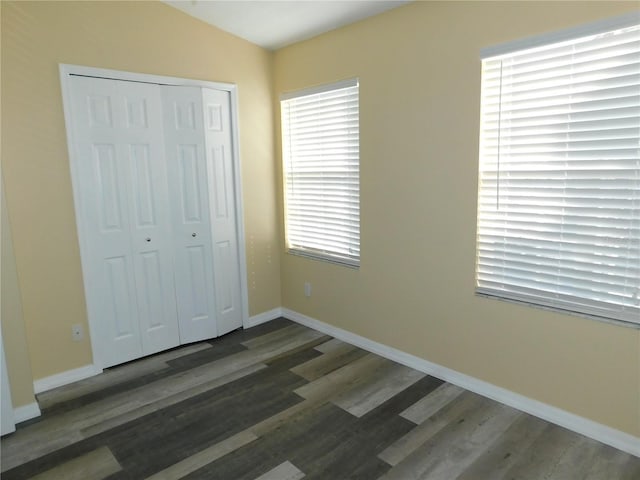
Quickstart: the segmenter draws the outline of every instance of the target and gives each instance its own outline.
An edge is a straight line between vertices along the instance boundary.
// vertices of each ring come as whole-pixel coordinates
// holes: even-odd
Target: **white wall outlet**
[[[311,283],[309,282],[305,282],[304,285],[304,293],[306,297],[310,297],[311,295]]]
[[[78,342],[83,340],[84,336],[82,325],[78,324],[74,324],[73,326],[72,324],[72,340]]]

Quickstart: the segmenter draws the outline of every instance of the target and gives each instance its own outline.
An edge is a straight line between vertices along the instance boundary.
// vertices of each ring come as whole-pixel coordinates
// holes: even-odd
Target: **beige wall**
[[[271,93],[271,53],[192,18],[159,2],[8,2],[2,1],[2,163],[8,208],[12,223],[16,265],[23,301],[24,318],[34,379],[38,379],[92,363],[89,339],[78,343],[71,341],[71,324],[87,324],[58,71],[58,63],[65,63],[233,83],[238,85],[240,109],[240,141],[249,286],[250,315],[280,306],[280,246],[277,212]]]
[[[418,2],[278,51],[275,57],[275,98],[279,93],[356,76],[360,78],[361,170],[361,268],[355,270],[289,255],[282,255],[282,293],[284,306],[385,344],[634,435],[640,435],[640,331],[576,317],[474,297],[474,276],[480,70],[479,49],[539,33],[561,29],[637,9],[637,3],[593,2]],[[303,281],[312,282],[312,298],[304,297]]]

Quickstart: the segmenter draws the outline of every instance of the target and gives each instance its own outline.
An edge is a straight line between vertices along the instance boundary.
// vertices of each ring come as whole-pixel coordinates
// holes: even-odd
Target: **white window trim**
[[[488,58],[511,54],[519,51],[548,45],[554,43],[573,40],[582,37],[594,35],[613,30],[630,27],[640,23],[640,11],[609,18],[567,29],[529,37],[484,48],[480,50],[480,59],[484,60]]]
[[[344,88],[354,87],[359,85],[359,81],[358,78],[353,78],[339,81],[328,84],[319,85],[299,90],[284,93],[280,95],[280,102],[294,98],[307,96],[315,94],[327,92]]]
[[[360,267],[360,254],[358,253],[357,257],[344,257],[332,252],[319,249],[306,248],[302,246],[293,246],[289,244],[289,231],[287,207],[287,191],[288,185],[286,177],[287,171],[286,165],[288,152],[286,151],[285,138],[285,131],[283,127],[282,134],[282,150],[283,172],[284,204],[286,253],[294,255],[357,269]],[[295,99],[337,90],[359,86],[359,78],[353,78],[311,87],[281,94],[280,99],[281,104],[288,100]],[[358,229],[358,244],[360,241],[360,232]],[[282,109],[281,112],[281,121],[283,121],[282,116]],[[358,184],[359,182],[359,172],[358,174]]]
[[[491,59],[502,56],[506,56],[519,51],[545,46],[600,34],[610,31],[631,27],[640,24],[640,11],[627,14],[556,32],[540,35],[485,48],[480,51],[481,60]],[[489,298],[512,303],[524,305],[545,310],[587,318],[640,330],[640,319],[636,322],[602,316],[594,313],[571,310],[563,306],[547,305],[539,303],[533,303],[527,299],[520,299],[515,296],[503,296],[482,290],[477,284],[477,276],[475,291],[477,297]],[[478,252],[475,257],[478,258]]]

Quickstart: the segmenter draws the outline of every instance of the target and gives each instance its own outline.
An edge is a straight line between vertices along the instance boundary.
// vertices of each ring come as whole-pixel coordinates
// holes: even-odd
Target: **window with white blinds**
[[[558,35],[552,43],[541,41],[536,46],[484,58],[482,64],[480,157],[477,244],[477,293],[640,325],[640,17],[636,15],[591,30],[578,36]]]
[[[359,89],[357,80],[349,80],[281,96],[282,146],[284,167],[286,239],[289,252],[358,267],[360,255],[359,198]]]

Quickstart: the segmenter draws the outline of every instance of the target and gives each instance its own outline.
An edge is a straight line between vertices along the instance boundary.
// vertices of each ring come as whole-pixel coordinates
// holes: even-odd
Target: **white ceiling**
[[[201,20],[267,49],[274,50],[380,13],[405,4],[412,0],[346,0],[252,1],[243,0],[227,1],[199,0],[162,0],[167,4]]]

